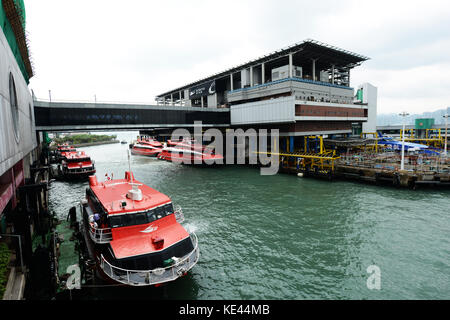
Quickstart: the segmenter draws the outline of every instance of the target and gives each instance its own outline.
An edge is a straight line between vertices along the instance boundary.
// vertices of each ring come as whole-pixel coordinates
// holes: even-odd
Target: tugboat
[[[83,151],[79,152],[65,152],[65,157],[62,161],[58,168],[59,170],[59,175],[67,179],[83,179],[87,178],[92,175],[96,172],[94,161]]]
[[[100,275],[107,280],[127,286],[157,286],[177,279],[185,275],[197,262],[199,258],[199,251],[197,238],[194,233],[190,233],[180,224],[184,219],[181,208],[174,209],[171,199],[167,196],[134,179],[132,171],[126,171],[124,179],[107,180],[99,183],[96,176],[89,176],[89,187],[86,191],[86,199],[81,201],[82,227],[88,250],[96,261]]]
[[[185,139],[176,141],[172,140],[168,140],[167,147],[162,149],[161,153],[158,155],[158,159],[179,163],[188,164],[217,164],[223,162],[224,157],[220,154],[216,153],[214,149],[197,143],[195,140],[188,140]]]
[[[133,145],[131,149],[131,153],[135,155],[142,155],[151,157],[155,157],[159,155],[159,154],[162,150],[163,146],[160,142],[152,138],[148,138],[146,139],[140,139]]]

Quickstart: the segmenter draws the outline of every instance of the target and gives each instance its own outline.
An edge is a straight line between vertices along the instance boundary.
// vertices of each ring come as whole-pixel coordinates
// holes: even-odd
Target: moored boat
[[[141,155],[145,156],[154,157],[158,156],[159,154],[162,150],[163,146],[159,141],[150,138],[148,139],[140,139],[136,141],[131,148],[131,153],[135,155]]]
[[[69,153],[76,152],[76,148],[73,147],[66,143],[66,144],[57,145],[56,154],[56,159],[59,163],[60,162],[65,159],[66,159],[66,157]]]
[[[194,140],[188,140],[184,139],[182,140],[168,140],[167,147],[163,148],[161,152],[158,156],[158,159],[179,163],[188,164],[198,164],[202,165],[207,164],[209,165],[214,164],[222,164],[224,159],[222,155],[215,152],[214,148],[211,148],[198,143]]]
[[[180,223],[184,218],[180,207],[175,210],[169,197],[135,180],[131,171],[126,171],[124,179],[109,180],[102,182],[98,182],[96,176],[91,176],[85,199],[81,201],[82,221],[82,229],[89,248],[97,263],[98,269],[102,277],[113,282],[129,286],[143,286],[158,285],[175,280],[184,275],[196,264],[199,258],[199,253],[197,237],[194,233],[189,233]]]
[[[79,152],[75,152],[66,152],[64,158],[59,166],[59,173],[63,178],[68,179],[82,179],[87,178],[91,175],[95,174],[96,171],[94,161],[83,151]]]

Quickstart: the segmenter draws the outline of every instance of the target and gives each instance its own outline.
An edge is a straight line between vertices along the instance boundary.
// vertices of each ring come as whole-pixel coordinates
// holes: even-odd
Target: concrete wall
[[[255,102],[236,105],[231,106],[230,111],[231,125],[252,124],[281,123],[291,123],[295,122],[295,98],[292,96],[286,97]]]
[[[358,87],[358,89],[362,88],[363,92],[363,103],[367,103],[368,111],[368,120],[362,124],[362,132],[376,132],[377,126],[377,87],[374,86],[368,83],[364,83]]]
[[[352,103],[354,94],[352,88],[345,88],[334,86],[324,85],[306,82],[302,82],[293,80],[286,80],[280,82],[270,83],[259,86],[238,90],[228,93],[227,98],[229,102],[235,102],[250,99],[255,99],[273,95],[281,94],[290,92],[294,92],[297,99],[302,100],[307,100],[308,97],[313,96],[316,101],[320,101],[322,98],[325,102],[340,103]]]
[[[208,95],[207,98],[207,106],[211,108],[216,108],[217,106],[217,93],[216,93],[212,95]]]
[[[0,176],[8,170],[19,161],[25,158],[28,163],[34,159],[28,159],[32,150],[36,148],[37,144],[34,123],[34,116],[32,96],[24,79],[2,30],[0,28]],[[18,138],[15,134],[15,129],[12,118],[12,113],[10,105],[9,82],[9,73],[13,74],[16,90],[19,110],[18,125]]]

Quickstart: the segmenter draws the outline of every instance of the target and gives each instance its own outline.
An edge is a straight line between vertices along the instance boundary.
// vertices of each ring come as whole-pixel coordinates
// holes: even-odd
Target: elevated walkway
[[[34,102],[35,122],[37,131],[65,131],[84,130],[89,131],[115,129],[116,130],[130,130],[160,128],[188,128],[194,126],[194,121],[202,121],[202,127],[228,127],[230,123],[230,111],[226,108],[207,108],[172,106],[128,104],[116,103],[97,103],[45,101],[35,100]]]

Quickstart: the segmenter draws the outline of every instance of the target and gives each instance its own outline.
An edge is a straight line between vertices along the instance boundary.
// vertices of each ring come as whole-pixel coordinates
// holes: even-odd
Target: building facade
[[[159,105],[178,105],[203,108],[230,108],[230,127],[278,128],[281,136],[293,137],[312,135],[343,135],[358,134],[368,128],[361,128],[369,119],[376,119],[376,88],[368,84],[364,84],[364,96],[359,100],[350,84],[350,71],[368,59],[367,57],[312,40],[305,41],[277,51],[241,65],[164,93],[155,97]]]
[[[16,207],[17,191],[20,186],[24,185],[26,177],[30,177],[30,165],[36,160],[37,154],[36,150],[38,145],[34,121],[34,111],[32,95],[28,87],[28,81],[33,75],[29,58],[24,28],[25,24],[25,9],[22,1],[2,0],[0,10],[0,21],[1,25],[0,36],[0,158],[0,217],[3,221],[4,217],[3,213],[7,210],[12,210]]]

